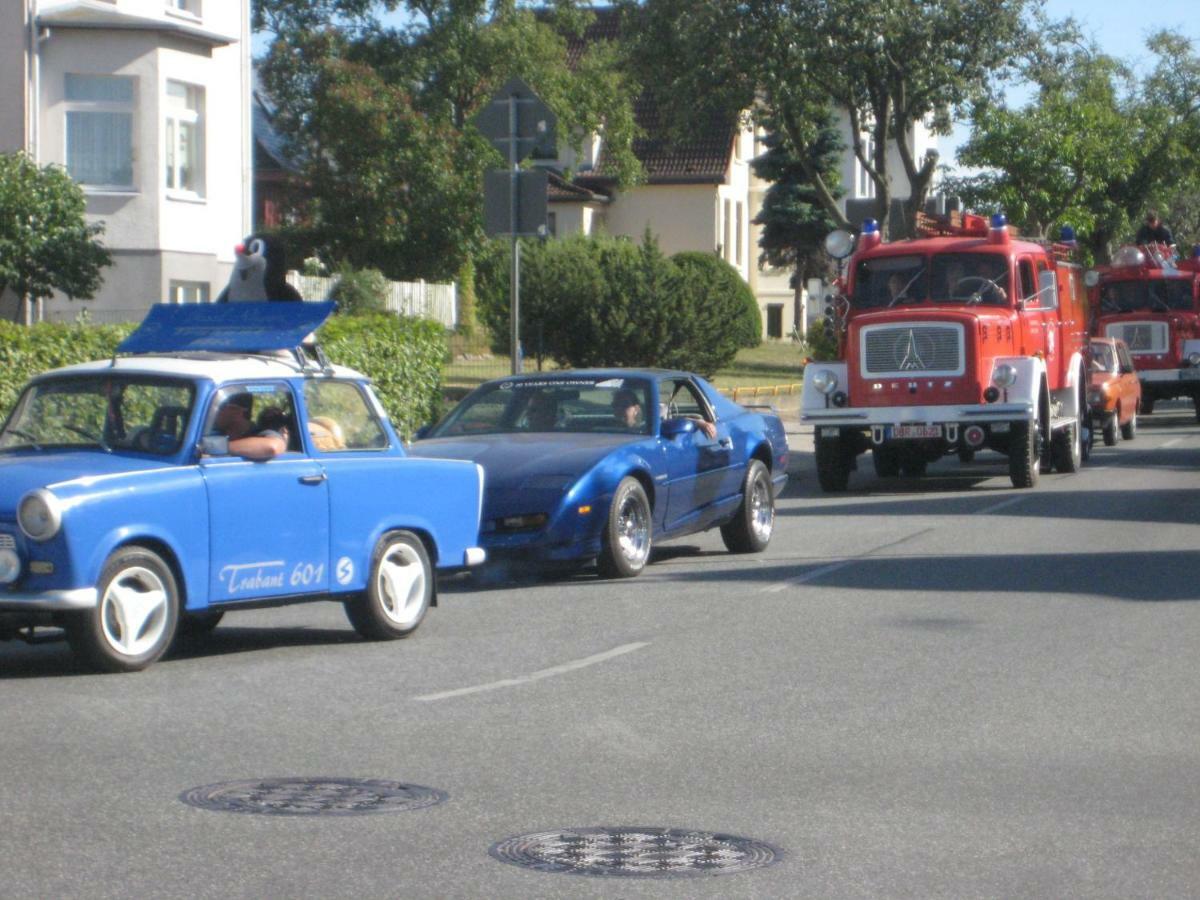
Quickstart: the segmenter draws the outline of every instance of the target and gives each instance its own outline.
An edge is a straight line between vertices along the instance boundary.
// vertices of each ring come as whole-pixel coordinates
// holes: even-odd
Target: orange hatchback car
[[[1136,436],[1137,416],[1141,406],[1141,385],[1126,344],[1119,339],[1097,337],[1090,340],[1090,381],[1088,399],[1094,428],[1101,432],[1105,446],[1115,445],[1121,437],[1130,441]]]

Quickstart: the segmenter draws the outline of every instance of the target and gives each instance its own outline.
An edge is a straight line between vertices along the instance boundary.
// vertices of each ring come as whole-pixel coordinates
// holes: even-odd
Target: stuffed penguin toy
[[[217,298],[217,302],[276,301],[299,301],[303,298],[294,287],[286,282],[286,257],[284,245],[273,238],[261,235],[251,235],[235,248],[236,260],[229,282]]]

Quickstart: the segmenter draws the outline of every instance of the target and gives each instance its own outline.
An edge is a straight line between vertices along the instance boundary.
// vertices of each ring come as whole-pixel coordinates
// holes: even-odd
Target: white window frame
[[[105,73],[65,73],[64,82],[63,158],[69,173],[86,192],[116,192],[129,193],[135,191],[136,179],[135,165],[137,153],[134,145],[135,125],[134,119],[137,99],[137,85],[135,77]],[[71,169],[72,155],[71,151],[72,115],[98,114],[125,116],[128,123],[129,168],[130,176],[128,182],[85,182],[80,179],[80,173]],[[69,98],[71,79],[118,79],[130,84],[129,100],[86,100]]]
[[[204,198],[206,190],[205,87],[178,80],[170,79],[165,82],[163,98],[163,142],[164,186],[169,195],[190,198]],[[190,187],[181,186],[185,170],[185,145],[183,139],[186,126],[192,129],[194,148],[194,158],[190,161],[194,167],[194,184]],[[173,103],[172,87],[183,88],[185,106],[178,106]]]
[[[202,0],[165,0],[165,6],[168,12],[175,14],[180,14],[199,19],[202,14]]]
[[[209,282],[180,280],[170,280],[169,285],[169,302],[176,305],[202,303],[210,303],[210,286]]]

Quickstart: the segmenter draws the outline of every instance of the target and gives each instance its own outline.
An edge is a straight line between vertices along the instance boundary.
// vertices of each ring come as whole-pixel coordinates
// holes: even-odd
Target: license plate
[[[890,437],[897,439],[922,439],[939,438],[943,435],[941,425],[897,425],[890,429]]]
[[[820,427],[819,432],[819,436],[824,437],[840,437],[840,429],[837,427],[827,427]]]
[[[1179,371],[1179,380],[1200,380],[1200,368],[1193,368],[1191,369],[1185,369]]]

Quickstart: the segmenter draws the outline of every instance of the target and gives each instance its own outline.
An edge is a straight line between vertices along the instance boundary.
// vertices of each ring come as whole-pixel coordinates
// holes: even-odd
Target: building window
[[[65,78],[65,121],[67,171],[77,183],[96,188],[130,189],[133,185],[133,155],[132,148],[134,93],[134,78],[119,76],[67,74]]]
[[[186,13],[199,18],[201,14],[201,0],[166,0],[166,7],[168,10]]]
[[[766,309],[767,315],[767,320],[766,325],[768,338],[783,338],[783,318],[784,304],[768,304]]]
[[[168,81],[166,92],[165,149],[166,175],[166,187],[171,190],[204,195],[204,141],[203,128],[204,106],[204,89],[180,82]]]
[[[856,159],[856,166],[858,170],[858,197],[867,199],[875,197],[875,184],[866,166]],[[875,153],[875,142],[873,137],[863,136],[867,159],[874,161]]]
[[[735,255],[736,265],[740,267],[743,261],[743,204],[739,202],[735,204],[736,215],[735,222],[736,233],[734,242],[735,246]]]
[[[169,301],[174,304],[207,303],[210,299],[210,293],[209,284],[205,282],[180,281],[172,280],[169,286]]]

